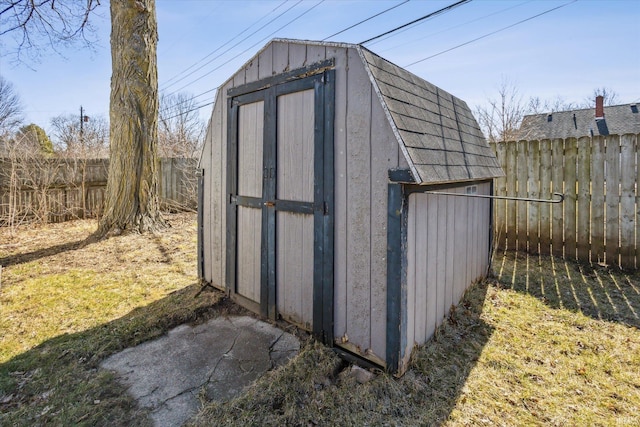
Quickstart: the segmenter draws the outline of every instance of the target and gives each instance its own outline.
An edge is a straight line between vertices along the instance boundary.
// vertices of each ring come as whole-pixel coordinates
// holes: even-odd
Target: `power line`
[[[401,29],[414,24],[421,21],[438,15],[449,11],[455,8],[471,1],[472,0],[461,0],[457,2],[433,12],[419,18],[408,23],[402,25],[393,29],[366,40],[359,44],[365,44],[372,41],[397,31]]]
[[[405,68],[419,63],[443,54],[472,43],[495,34],[538,17],[559,9],[577,1],[578,0],[572,0],[572,1],[550,9],[510,25],[491,32],[478,37],[450,48],[442,51],[430,56],[411,63],[405,66]]]
[[[194,95],[189,98],[182,101],[177,102],[177,103],[170,106],[161,107],[158,111],[163,112],[171,109],[182,104],[189,102],[189,101],[202,96],[209,93],[217,91],[217,87],[214,88],[210,89],[200,93],[201,94]],[[166,95],[169,96],[173,94],[171,94]]]
[[[287,2],[289,0],[285,0],[270,12],[226,42],[186,69],[169,79],[165,84],[165,89],[166,89],[188,77],[203,68],[246,40],[275,21],[302,2],[302,0],[300,0],[280,14],[241,40],[237,43],[196,69],[170,84],[168,83],[174,80],[179,76],[185,73],[199,64],[233,41],[274,12]]]
[[[405,1],[378,13],[367,18],[342,30],[322,39],[322,41],[325,41],[335,36],[345,32],[370,20],[381,15],[394,9],[410,1],[411,0],[405,0]]]
[[[379,54],[390,50],[394,50],[400,47],[405,47],[409,44],[415,43],[421,40],[440,34],[450,31],[457,28],[467,26],[467,25],[487,18],[493,16],[500,14],[528,3],[532,2],[534,0],[528,0],[521,3],[500,10],[465,22],[460,24],[449,27],[440,31],[437,31],[418,38],[406,43],[399,44],[376,52]],[[407,30],[408,28],[404,30],[399,32],[399,34]]]
[[[207,106],[214,104],[215,100],[210,102],[209,102],[195,107],[186,111],[181,112],[172,116],[165,118],[162,119],[164,120],[168,120],[181,116],[200,109]]]
[[[286,27],[311,11],[324,2],[326,0],[320,0],[320,1],[288,22],[271,33],[262,39],[250,46],[241,52],[218,66],[211,70],[188,83],[184,86],[171,93],[172,94],[177,92],[200,80],[209,75],[223,66],[229,63],[235,59],[241,56],[259,44],[271,37],[279,31]]]

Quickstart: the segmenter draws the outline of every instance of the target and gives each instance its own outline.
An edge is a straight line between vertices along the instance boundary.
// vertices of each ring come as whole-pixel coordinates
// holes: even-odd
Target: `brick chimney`
[[[603,103],[604,101],[604,97],[600,95],[596,96],[595,119],[603,119],[604,117],[604,107]]]

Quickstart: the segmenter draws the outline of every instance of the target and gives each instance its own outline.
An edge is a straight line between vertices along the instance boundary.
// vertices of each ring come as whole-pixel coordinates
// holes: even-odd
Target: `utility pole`
[[[80,106],[80,143],[82,148],[84,146],[83,135],[83,125],[84,119],[83,108],[84,107]]]

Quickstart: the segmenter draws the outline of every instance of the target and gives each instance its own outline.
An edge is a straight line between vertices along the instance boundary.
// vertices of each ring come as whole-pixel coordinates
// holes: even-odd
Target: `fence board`
[[[108,173],[108,159],[37,159],[33,161],[13,161],[0,158],[0,225],[17,224],[25,221],[36,220],[52,222],[60,222],[76,218],[97,217],[103,213],[104,195]],[[160,159],[160,197],[163,208],[194,208],[197,202],[195,169],[196,159]],[[12,164],[17,166],[17,175],[11,178]]]
[[[495,245],[500,248],[505,247],[506,237],[506,228],[507,220],[506,216],[507,212],[506,204],[506,200],[495,200],[495,241]],[[492,145],[497,154],[501,166],[505,171],[507,167],[506,160],[506,150],[507,144],[503,143],[494,144]],[[506,194],[506,187],[507,181],[506,177],[500,177],[495,180],[494,187],[495,194],[503,195]]]
[[[517,149],[518,147],[516,143],[507,143],[506,164],[505,173],[511,179],[508,179],[506,187],[506,196],[513,197],[517,196],[516,189],[516,179],[517,166],[516,162],[517,156]],[[506,206],[506,214],[507,222],[504,228],[506,229],[507,237],[507,249],[512,250],[516,249],[516,244],[517,236],[516,231],[517,227],[516,206],[516,202],[512,201],[507,201]]]
[[[553,192],[564,194],[564,141],[561,139],[552,139],[552,184]],[[554,204],[552,208],[552,253],[560,257],[564,256],[564,204]]]
[[[551,142],[549,139],[540,141],[540,191],[541,197],[546,198],[551,196],[551,180],[552,162]],[[540,249],[541,254],[551,254],[551,206],[547,203],[539,205],[539,213],[540,219],[539,223]]]
[[[534,140],[529,142],[528,149],[529,153],[527,161],[528,163],[528,182],[527,197],[536,199],[540,197],[539,182],[541,156],[539,142]],[[529,252],[534,253],[539,253],[539,203],[528,203],[528,234]]]
[[[591,207],[591,261],[597,263],[604,262],[605,258],[605,248],[604,244],[605,240],[604,230],[605,218],[605,208],[604,185],[605,179],[604,175],[605,167],[605,138],[600,136],[595,136],[592,140],[591,171],[591,198],[592,202]]]
[[[622,136],[620,140],[621,145],[620,160],[620,178],[621,184],[620,189],[621,193],[620,206],[620,266],[623,268],[635,268],[635,250],[634,246],[635,236],[635,189],[636,167],[635,168],[636,146],[635,135],[631,135],[627,134]]]
[[[565,181],[564,224],[565,246],[565,256],[574,259],[576,258],[576,238],[577,194],[576,190],[577,178],[577,170],[576,166],[577,152],[577,140],[574,138],[568,138],[565,142]]]
[[[517,164],[516,162],[517,172],[517,196],[523,198],[528,197],[527,191],[528,171],[528,141],[518,141]],[[527,203],[518,203],[517,208],[517,249],[523,251],[528,251],[528,228]]]
[[[578,182],[577,199],[577,245],[578,259],[588,260],[590,251],[590,189],[591,183],[590,168],[591,146],[589,137],[581,137],[578,141],[577,166],[577,178]]]
[[[606,241],[605,245],[606,257],[606,263],[612,265],[619,265],[619,211],[620,199],[619,195],[620,183],[620,139],[618,135],[613,135],[606,138],[606,152],[605,191],[606,209],[605,213],[606,217]]]

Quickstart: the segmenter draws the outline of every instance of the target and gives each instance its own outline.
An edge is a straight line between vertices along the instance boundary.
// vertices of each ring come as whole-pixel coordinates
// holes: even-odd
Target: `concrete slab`
[[[196,327],[183,325],[173,329],[165,336],[115,354],[103,361],[101,367],[115,372],[120,380],[142,407],[149,408],[154,425],[158,427],[180,426],[200,409],[199,395],[203,392],[208,400],[227,400],[237,395],[268,370],[285,363],[299,351],[300,343],[296,337],[269,324],[247,316],[231,318],[217,318]]]

